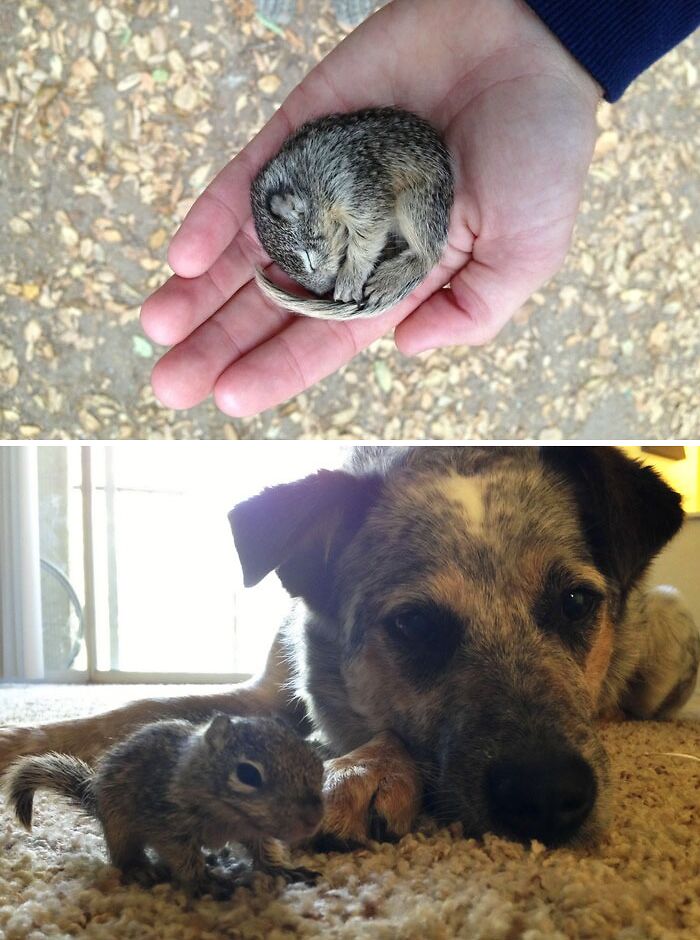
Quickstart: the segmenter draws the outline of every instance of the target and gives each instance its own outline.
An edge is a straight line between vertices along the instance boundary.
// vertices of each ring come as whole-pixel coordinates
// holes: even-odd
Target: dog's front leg
[[[325,762],[324,785],[324,816],[319,844],[336,839],[351,843],[364,843],[368,838],[385,839],[405,835],[413,825],[420,809],[422,794],[422,782],[417,766],[398,737],[389,731],[378,734],[365,744],[345,755]]]
[[[226,693],[143,700],[131,703],[105,713],[83,718],[56,722],[34,727],[12,727],[0,728],[0,773],[18,756],[56,751],[77,756],[90,762],[111,745],[124,738],[146,723],[159,720],[177,718],[193,721],[204,721],[218,711],[235,715],[262,715],[277,711],[277,702],[271,699],[266,689],[253,685],[246,685]]]
[[[229,692],[136,701],[105,713],[84,718],[61,721],[33,727],[12,727],[0,728],[0,774],[14,760],[21,756],[55,751],[71,754],[91,762],[113,743],[126,737],[142,725],[157,720],[179,718],[195,722],[208,720],[217,711],[233,715],[250,715],[283,714],[291,720],[303,721],[303,715],[291,701],[286,687],[289,677],[289,669],[279,637],[273,643],[263,673],[255,679],[233,687]]]

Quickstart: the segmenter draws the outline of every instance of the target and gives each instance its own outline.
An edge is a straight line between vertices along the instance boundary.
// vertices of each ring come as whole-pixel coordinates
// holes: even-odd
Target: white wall
[[[683,528],[658,557],[649,571],[649,585],[669,584],[681,591],[696,620],[700,625],[700,514],[694,514],[687,517]]]

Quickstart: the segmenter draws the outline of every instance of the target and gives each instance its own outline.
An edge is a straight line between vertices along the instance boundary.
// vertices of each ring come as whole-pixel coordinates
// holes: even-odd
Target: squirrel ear
[[[269,209],[272,214],[287,220],[295,220],[306,213],[306,204],[302,197],[292,191],[288,191],[283,193],[276,193],[271,196],[269,202]]]
[[[205,739],[214,750],[222,750],[230,738],[232,729],[231,719],[228,715],[222,714],[217,714],[211,721],[205,733]]]

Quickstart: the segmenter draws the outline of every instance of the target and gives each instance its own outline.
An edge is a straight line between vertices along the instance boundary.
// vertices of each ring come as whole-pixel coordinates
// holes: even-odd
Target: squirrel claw
[[[288,883],[298,883],[315,884],[320,876],[320,873],[302,866],[295,868],[290,868],[279,866],[270,866],[263,869],[265,872],[273,877],[281,877]]]

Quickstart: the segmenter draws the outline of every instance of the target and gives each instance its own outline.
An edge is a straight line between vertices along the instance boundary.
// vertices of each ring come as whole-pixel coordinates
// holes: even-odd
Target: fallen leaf
[[[391,390],[393,382],[392,374],[386,363],[382,360],[377,360],[374,364],[374,368],[375,376],[379,385],[383,392],[387,393]]]
[[[102,6],[96,11],[95,18],[100,29],[106,32],[110,30],[112,26],[112,15],[106,7]]]
[[[132,343],[134,354],[143,358],[151,358],[153,355],[153,348],[147,340],[139,335],[132,335]]]
[[[38,285],[33,283],[26,283],[22,285],[22,294],[25,299],[30,301],[36,299],[40,293],[40,289]]]
[[[22,235],[29,234],[31,230],[31,227],[27,221],[19,217],[14,217],[9,220],[9,225],[12,232],[17,235]]]
[[[209,178],[211,171],[211,162],[197,168],[190,176],[189,179],[190,186],[195,189],[199,189]]]
[[[79,241],[79,237],[77,231],[71,226],[65,225],[61,227],[61,240],[69,247],[73,247],[77,245]]]
[[[281,83],[279,77],[273,74],[269,74],[261,77],[258,81],[258,86],[264,94],[272,95],[277,91]]]
[[[183,111],[189,112],[195,109],[198,103],[198,95],[195,89],[190,84],[186,83],[175,92],[173,100],[176,107]]]
[[[149,247],[153,250],[159,249],[164,243],[167,236],[166,229],[160,228],[151,234],[148,240]]]

